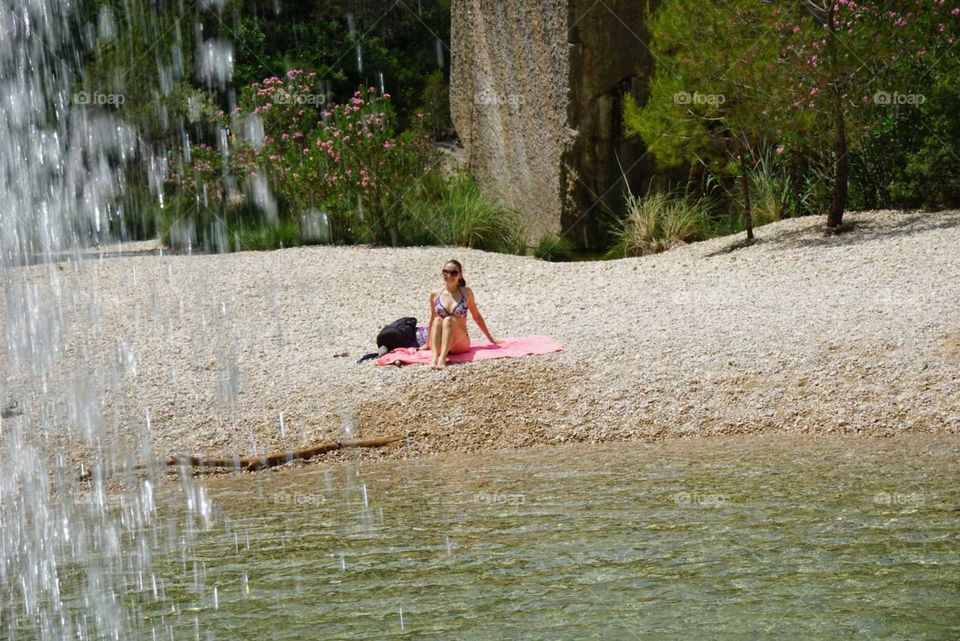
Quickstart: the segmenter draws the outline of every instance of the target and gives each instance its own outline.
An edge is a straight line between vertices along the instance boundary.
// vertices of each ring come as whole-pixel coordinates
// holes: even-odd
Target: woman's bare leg
[[[432,369],[436,368],[441,348],[441,343],[442,323],[443,319],[439,317],[435,317],[430,329],[429,343],[431,351],[431,361],[429,367]]]
[[[457,332],[455,329],[451,337],[451,343],[448,354],[458,354],[469,350],[470,344],[469,334],[465,331]]]
[[[441,332],[441,346],[436,365],[436,369],[442,369],[446,367],[446,358],[450,348],[451,336],[453,329],[453,316],[448,316],[442,319]]]
[[[447,317],[443,319],[440,352],[436,366],[437,370],[445,368],[446,364],[447,355],[451,353],[455,354],[469,350],[469,335],[464,331],[458,331],[458,327],[453,317]]]

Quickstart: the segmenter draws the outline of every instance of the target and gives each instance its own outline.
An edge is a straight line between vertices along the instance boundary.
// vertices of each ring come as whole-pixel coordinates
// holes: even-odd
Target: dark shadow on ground
[[[910,236],[948,228],[960,227],[960,209],[936,212],[908,211],[892,217],[873,216],[870,212],[851,212],[845,216],[845,224],[851,228],[838,234],[826,233],[825,216],[817,216],[814,224],[795,229],[765,235],[762,227],[756,230],[757,239],[765,248],[778,249],[793,249],[815,247],[843,247]],[[724,255],[746,246],[741,238],[734,242],[707,255],[709,257]]]

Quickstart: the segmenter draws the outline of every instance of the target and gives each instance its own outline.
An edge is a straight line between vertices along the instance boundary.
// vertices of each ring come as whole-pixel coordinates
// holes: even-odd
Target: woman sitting
[[[468,351],[470,344],[466,317],[469,309],[475,322],[491,343],[503,343],[492,337],[476,305],[473,291],[467,286],[463,276],[462,266],[458,260],[449,260],[441,271],[445,286],[436,292],[431,292],[430,299],[429,348],[433,354],[430,365],[431,369],[445,369],[447,355]]]

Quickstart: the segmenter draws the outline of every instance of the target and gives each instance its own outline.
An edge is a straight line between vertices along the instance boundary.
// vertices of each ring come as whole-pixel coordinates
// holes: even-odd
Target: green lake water
[[[157,553],[154,565],[163,598],[141,604],[143,638],[238,639],[847,639],[960,639],[960,438],[912,436],[898,439],[750,438],[592,445],[440,457],[410,462],[360,462],[197,480],[214,507],[208,530],[194,530],[182,549]]]

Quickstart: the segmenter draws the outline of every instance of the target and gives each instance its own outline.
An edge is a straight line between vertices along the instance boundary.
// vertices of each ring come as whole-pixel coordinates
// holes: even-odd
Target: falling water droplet
[[[326,211],[323,211],[320,216],[318,231],[318,240],[321,242],[326,243],[330,242],[330,227],[328,215]]]
[[[399,611],[400,623],[401,631],[405,630],[403,614],[402,606],[401,608],[400,606]]]
[[[255,205],[263,211],[266,217],[272,224],[276,224],[278,220],[278,210],[276,201],[271,193],[267,179],[264,174],[258,173],[250,177],[250,186],[251,196]]]
[[[258,150],[262,148],[265,131],[262,120],[255,114],[251,114],[243,121],[243,134],[245,139],[250,143],[253,148]]]
[[[349,440],[353,439],[355,422],[355,416],[353,410],[349,408],[346,409],[341,412],[342,440]]]
[[[97,38],[99,42],[104,43],[113,40],[116,34],[116,25],[113,12],[109,5],[103,5],[100,10],[98,17],[98,34]]]
[[[209,87],[215,87],[223,90],[232,78],[234,67],[234,55],[232,42],[217,38],[204,41],[197,54],[198,58],[198,77]]]

